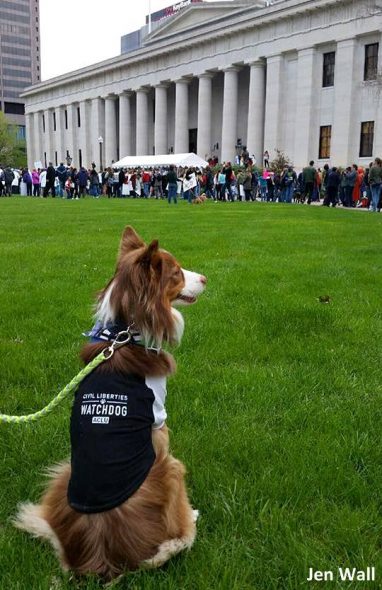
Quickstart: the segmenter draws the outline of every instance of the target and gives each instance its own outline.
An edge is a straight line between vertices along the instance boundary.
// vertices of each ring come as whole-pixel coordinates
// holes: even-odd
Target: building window
[[[16,136],[17,140],[21,141],[22,140],[26,140],[26,130],[25,126],[19,125],[16,128]]]
[[[80,107],[77,107],[77,117],[78,127],[81,127],[81,116]]]
[[[320,129],[319,155],[319,159],[329,159],[331,151],[331,140],[332,126],[330,125],[328,126],[321,126]]]
[[[67,131],[68,127],[68,113],[66,109],[65,109],[64,113],[65,119],[65,128]]]
[[[56,131],[56,114],[57,113],[53,112],[53,130]]]
[[[335,52],[331,52],[323,54],[323,87],[330,87],[334,86],[335,59]]]
[[[361,125],[360,151],[360,157],[372,157],[373,153],[374,133],[374,121],[369,121],[367,122],[362,122]]]
[[[42,121],[43,131],[45,134],[45,114],[42,115]]]
[[[82,150],[80,149],[78,150],[79,158],[79,166],[82,167]]]
[[[378,61],[379,43],[374,43],[372,44],[365,45],[365,53],[364,76],[364,81],[376,80],[378,71]]]
[[[9,102],[5,102],[4,108],[4,112],[7,114],[11,114],[24,115],[25,113],[25,105],[22,103]]]

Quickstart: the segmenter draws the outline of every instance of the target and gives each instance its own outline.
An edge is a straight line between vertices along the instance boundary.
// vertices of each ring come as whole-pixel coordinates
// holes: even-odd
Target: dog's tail
[[[30,503],[23,503],[19,505],[18,512],[12,522],[14,526],[31,534],[35,537],[43,538],[49,541],[61,558],[63,553],[62,547],[57,536],[47,521],[43,516],[43,511],[42,506]]]

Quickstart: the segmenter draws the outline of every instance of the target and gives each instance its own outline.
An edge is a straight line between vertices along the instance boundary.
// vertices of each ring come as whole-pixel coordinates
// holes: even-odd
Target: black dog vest
[[[154,409],[155,396],[153,390],[146,384],[145,379],[134,375],[91,373],[81,384],[76,394],[71,417],[71,477],[68,488],[68,500],[71,507],[77,511],[85,513],[94,513],[109,510],[118,506],[127,500],[144,482],[155,460],[155,454],[152,443],[152,428],[155,422]]]

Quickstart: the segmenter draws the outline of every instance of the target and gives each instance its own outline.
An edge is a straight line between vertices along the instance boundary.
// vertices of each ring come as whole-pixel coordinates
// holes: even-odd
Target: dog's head
[[[160,346],[164,340],[174,344],[180,341],[183,333],[184,325],[183,317],[173,305],[189,305],[194,303],[205,287],[207,279],[202,275],[183,269],[174,257],[166,251],[159,248],[158,240],[154,240],[147,246],[131,227],[127,226],[123,232],[115,275],[99,295],[96,313],[96,318],[105,325],[110,322],[118,322],[127,326],[133,323],[137,330],[141,332],[147,345]]]

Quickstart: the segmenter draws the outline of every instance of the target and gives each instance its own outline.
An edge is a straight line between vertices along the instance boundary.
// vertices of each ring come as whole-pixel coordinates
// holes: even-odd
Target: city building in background
[[[28,159],[31,166],[35,161],[60,163],[69,156],[75,165],[109,165],[125,156],[194,152],[204,159],[216,156],[221,161],[233,161],[244,145],[260,164],[265,150],[274,158],[277,149],[283,151],[299,170],[313,159],[320,167],[325,164],[343,166],[355,163],[366,165],[382,152],[382,11],[374,0],[283,0],[265,1],[234,0],[226,2],[191,3],[173,15],[165,18],[145,38],[141,47],[128,53],[34,85],[25,91]]]
[[[146,24],[139,29],[121,37],[121,54],[128,53],[137,49],[143,46],[145,38],[152,32],[161,25],[162,25],[164,20],[179,13],[183,9],[193,4],[199,3],[200,4],[203,0],[185,0],[171,5],[163,9],[146,16]]]
[[[25,138],[25,102],[19,97],[25,88],[40,81],[40,38],[39,15],[39,0],[0,0],[0,110],[4,112],[9,122],[18,126],[18,135],[20,139]]]

